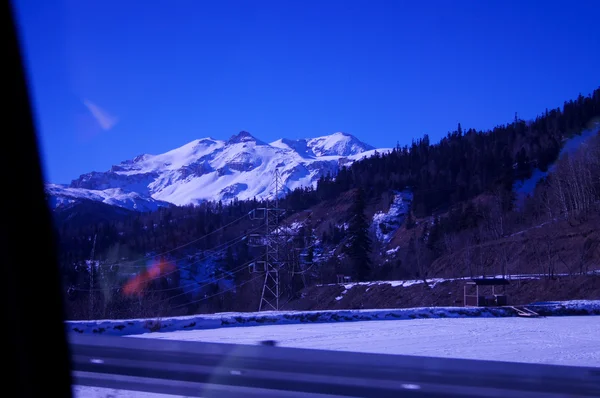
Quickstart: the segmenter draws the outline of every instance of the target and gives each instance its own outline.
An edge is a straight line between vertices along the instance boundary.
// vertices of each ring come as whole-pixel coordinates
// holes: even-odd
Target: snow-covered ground
[[[487,360],[600,367],[600,316],[570,316],[571,317],[526,318],[507,318],[417,319],[406,321],[379,321],[313,324],[275,325],[143,334],[130,337],[244,344],[257,344],[264,340],[276,340],[279,346],[331,350]]]
[[[276,340],[279,346],[287,347],[407,355],[566,365],[600,367],[600,339],[597,334],[600,329],[600,316],[571,316],[527,319],[521,318],[472,318],[418,319],[403,321],[381,321],[257,326],[142,334],[129,337],[244,344],[257,344],[265,340]],[[74,396],[78,398],[123,397],[174,398],[174,395],[154,394],[85,386],[74,386]]]

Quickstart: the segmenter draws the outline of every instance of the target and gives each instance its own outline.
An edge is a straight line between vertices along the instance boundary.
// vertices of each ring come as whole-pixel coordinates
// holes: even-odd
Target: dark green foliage
[[[348,238],[344,248],[350,260],[352,267],[354,280],[363,281],[367,280],[371,270],[371,264],[370,257],[372,241],[369,235],[369,222],[365,215],[366,204],[364,191],[360,188],[355,192],[354,200],[350,208],[349,213],[350,218],[348,230]]]

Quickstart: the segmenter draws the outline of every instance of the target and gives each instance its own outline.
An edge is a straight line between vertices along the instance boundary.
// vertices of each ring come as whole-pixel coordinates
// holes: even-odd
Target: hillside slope
[[[400,281],[390,282],[376,282],[361,284],[343,284],[317,285],[309,287],[301,292],[302,298],[285,304],[283,310],[323,310],[426,307],[441,306],[463,306],[464,280],[430,280],[429,286],[422,283],[409,283],[404,287]],[[535,276],[512,280],[505,290],[510,305],[525,305],[536,302],[568,300],[600,300],[600,273],[594,275],[582,276],[563,276],[553,280],[539,276]]]

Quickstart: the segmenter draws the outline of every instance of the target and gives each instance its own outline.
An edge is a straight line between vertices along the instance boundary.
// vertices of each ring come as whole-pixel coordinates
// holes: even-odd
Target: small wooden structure
[[[501,306],[505,306],[508,304],[505,290],[505,286],[509,284],[508,280],[504,278],[475,278],[466,282],[464,289],[464,306],[476,306],[480,307]],[[488,294],[484,294],[487,287]],[[502,286],[502,289],[497,289],[498,286]],[[473,293],[473,287],[475,291]]]
[[[350,276],[346,276],[342,274],[338,274],[336,275],[337,279],[337,284],[339,284],[350,283],[352,280]]]

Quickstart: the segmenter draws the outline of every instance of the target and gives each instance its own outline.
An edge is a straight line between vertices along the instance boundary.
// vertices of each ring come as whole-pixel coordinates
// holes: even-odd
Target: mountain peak
[[[372,146],[361,141],[353,135],[343,132],[337,132],[330,135],[313,138],[308,141],[308,146],[316,156],[346,156],[355,155],[374,149]]]
[[[265,143],[257,139],[250,133],[246,131],[240,131],[238,134],[234,135],[229,139],[227,143],[230,144],[240,143],[245,142],[254,142],[258,145],[266,145]]]
[[[138,163],[146,160],[152,156],[148,154],[142,154],[137,156],[131,161],[128,162]]]

